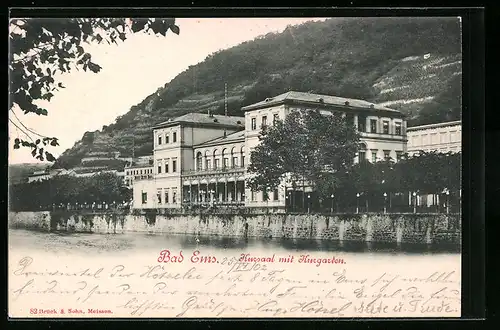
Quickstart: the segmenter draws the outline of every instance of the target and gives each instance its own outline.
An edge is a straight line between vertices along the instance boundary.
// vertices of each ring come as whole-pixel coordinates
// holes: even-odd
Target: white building
[[[33,174],[28,177],[28,183],[37,182],[39,182],[50,179],[52,176],[52,175],[49,170],[44,170],[40,171],[37,171],[33,172]]]
[[[40,171],[36,171],[31,175],[28,178],[28,183],[37,182],[39,182],[50,179],[56,176],[61,176],[66,175],[71,176],[75,175],[74,171],[70,170],[62,169],[45,169],[47,170]]]
[[[148,164],[136,164],[138,165],[133,165],[125,168],[124,170],[125,184],[128,188],[132,188],[133,187],[133,183],[135,180],[142,179],[149,179],[153,178],[153,166]]]
[[[452,121],[443,123],[425,125],[410,127],[407,129],[408,141],[408,154],[414,154],[423,151],[427,152],[436,151],[444,153],[449,152],[461,152],[461,121]]]
[[[291,112],[318,109],[327,116],[332,111],[341,111],[350,119],[360,133],[363,146],[356,157],[355,162],[361,158],[374,161],[390,157],[396,160],[406,152],[406,122],[402,113],[396,110],[372,104],[366,101],[331,96],[297,92],[288,92],[242,108],[245,117],[224,116],[196,113],[191,113],[160,124],[154,127],[153,174],[151,178],[137,179],[133,181],[133,208],[139,209],[158,208],[178,208],[182,206],[205,204],[212,205],[243,205],[247,207],[273,207],[279,209],[285,209],[287,187],[283,186],[270,194],[266,201],[262,192],[251,192],[245,186],[246,168],[250,153],[258,143],[262,126],[272,125],[273,121],[279,119],[284,120]]]
[[[418,126],[408,127],[407,131],[408,139],[408,154],[411,155],[417,154],[422,151],[427,152],[435,151],[441,153],[454,152],[461,152],[461,120],[441,123],[424,125]],[[439,195],[428,194],[430,195],[421,195],[417,197],[417,206],[432,206],[441,204]],[[411,196],[409,196],[409,203],[412,204]]]

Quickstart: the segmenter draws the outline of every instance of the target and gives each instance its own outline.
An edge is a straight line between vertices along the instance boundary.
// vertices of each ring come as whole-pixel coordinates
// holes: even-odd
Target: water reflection
[[[455,245],[433,244],[408,244],[368,242],[339,241],[283,238],[253,238],[185,235],[139,233],[111,234],[67,233],[68,232],[51,233],[21,230],[9,230],[9,243],[14,246],[33,247],[42,244],[47,249],[56,249],[61,247],[90,250],[132,250],[152,249],[156,250],[167,249],[201,249],[239,251],[251,250],[270,251],[268,252],[317,251],[362,253],[405,254],[423,254],[460,253],[460,247]]]
[[[411,244],[372,242],[339,241],[303,239],[253,238],[239,238],[215,237],[217,236],[207,237],[181,236],[163,236],[168,240],[178,240],[182,248],[208,247],[219,249],[243,249],[254,248],[265,249],[271,251],[274,249],[282,249],[292,251],[331,251],[354,252],[375,252],[400,254],[423,253],[460,253],[460,247],[455,245],[431,244]]]

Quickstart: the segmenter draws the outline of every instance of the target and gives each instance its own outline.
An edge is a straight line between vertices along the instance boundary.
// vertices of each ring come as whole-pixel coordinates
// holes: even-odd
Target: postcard
[[[10,18],[10,55],[8,269],[8,313],[11,318],[416,318],[461,317],[461,82],[462,76],[461,19],[456,17],[109,18]]]

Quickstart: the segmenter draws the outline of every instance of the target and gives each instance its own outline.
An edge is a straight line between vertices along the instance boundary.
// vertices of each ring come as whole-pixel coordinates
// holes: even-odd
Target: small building
[[[52,177],[49,169],[45,170],[32,172],[34,173],[28,177],[28,183],[37,182],[39,182],[50,179]]]
[[[57,176],[74,176],[75,174],[76,173],[72,170],[60,169],[46,169],[46,170],[34,172],[31,176],[28,177],[28,183],[37,182],[39,182],[50,179]]]
[[[137,180],[151,179],[153,176],[153,166],[148,164],[138,164],[134,165],[124,168],[124,181],[125,185],[129,188],[133,188],[133,182]]]

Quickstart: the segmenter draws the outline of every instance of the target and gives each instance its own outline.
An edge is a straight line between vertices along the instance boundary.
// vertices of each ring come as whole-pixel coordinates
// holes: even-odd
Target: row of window
[[[196,161],[196,169],[199,171],[204,169],[206,170],[217,169],[221,168],[220,163],[221,158],[213,158],[213,169],[212,166],[212,161],[211,157],[206,157],[205,162],[205,166],[203,169],[203,158],[200,153]],[[245,155],[239,156],[241,157],[233,156],[230,163],[230,159],[227,157],[222,158],[223,163],[222,164],[223,169],[229,168],[233,168],[244,167],[245,161]],[[238,158],[240,158],[240,162],[238,162]]]
[[[370,133],[378,133],[387,134],[402,135],[402,122],[394,122],[394,129],[395,130],[391,131],[390,126],[390,120],[383,120],[381,130],[379,130],[379,120],[375,119],[370,119]],[[361,132],[367,132],[366,123],[367,116],[358,116],[358,130]],[[257,118],[253,117],[251,120],[251,130],[257,130]],[[265,114],[261,119],[261,128],[267,127],[267,117]],[[348,115],[348,120],[354,125],[354,115]],[[279,115],[274,113],[273,118],[273,124],[279,119]]]
[[[165,144],[169,144],[170,138],[170,133],[166,133],[163,135],[158,135],[157,138],[157,143],[158,145],[162,145],[163,141],[163,137],[165,138],[164,142]],[[176,143],[177,141],[177,132],[172,132],[172,143]]]
[[[164,173],[170,173],[170,169],[172,174],[173,173],[177,172],[177,158],[172,158],[172,160],[169,158],[166,159],[157,161],[157,174],[161,174],[164,167]]]
[[[174,204],[177,203],[177,188],[172,188],[172,195],[171,193],[172,198],[170,201],[169,196],[170,196],[169,192],[170,188],[164,188],[163,195],[164,199],[162,199],[162,190],[160,189],[157,190],[157,200],[158,204],[162,204],[163,203],[167,204],[172,203]]]
[[[378,158],[377,159],[378,151],[379,150],[373,149],[371,150],[370,151],[370,161],[373,163],[377,162]],[[367,160],[366,150],[363,150],[358,152],[358,156],[360,161],[363,160]],[[388,160],[392,158],[390,155],[390,150],[385,150],[383,151],[384,155],[384,160]],[[396,151],[396,161],[398,161],[401,159],[403,152],[401,151]]]
[[[153,177],[153,175],[151,174],[145,174],[141,175],[135,175],[131,177],[125,179],[126,183],[131,185],[135,179],[136,180],[149,179]]]
[[[140,169],[135,170],[128,170],[126,171],[126,175],[136,175],[149,174],[153,174],[153,169]]]
[[[250,194],[250,200],[252,201],[256,201],[257,194],[261,194],[262,200],[264,201],[268,200],[279,201],[279,193],[278,189],[276,189],[271,192],[273,193],[268,193],[266,199],[266,194],[263,193],[265,192],[259,192],[251,191]],[[272,200],[271,198],[272,196]]]
[[[157,190],[157,203],[160,204],[164,204],[162,203],[168,204],[172,203],[173,204],[177,203],[177,188],[172,188],[172,190],[171,199],[169,199],[170,194],[169,193],[170,188],[164,188],[164,193],[162,197],[162,190],[160,189]],[[141,198],[142,204],[147,204],[147,201],[148,197],[147,192],[142,192]]]
[[[170,195],[170,188],[164,188],[162,192],[162,188],[157,190],[157,203],[160,204],[171,204],[169,203],[176,204],[177,202],[177,188],[173,188]],[[268,200],[271,200],[271,196],[273,201],[279,201],[279,195],[278,188],[271,193],[267,195]],[[257,192],[251,191],[251,201],[256,201],[257,194],[262,194],[262,200],[267,200],[263,192]],[[141,196],[141,200],[142,204],[147,204],[148,196],[147,192],[142,192]],[[171,195],[171,200],[170,198]]]
[[[447,143],[460,142],[460,135],[455,131],[447,131],[449,132],[431,133],[430,135],[426,133],[418,135],[413,135],[410,140],[412,146],[432,144]]]
[[[251,120],[251,130],[256,130],[257,128],[257,119],[256,117],[252,117]],[[267,115],[265,115],[261,117],[261,128],[263,128],[267,126]],[[279,121],[279,114],[273,114],[273,124],[275,124],[278,119]]]
[[[450,147],[448,148],[431,148],[413,149],[412,148],[411,153],[417,153],[422,150],[422,151],[429,152],[435,151],[441,153],[453,152],[454,153],[462,151],[460,147]]]
[[[402,122],[394,122],[394,131],[391,131],[390,126],[390,120],[382,120],[382,126],[380,131],[379,126],[379,119],[370,119],[370,132],[367,131],[366,122],[366,116],[358,116],[358,131],[362,132],[373,133],[391,134],[398,135],[402,135]],[[349,116],[349,121],[354,123],[354,119],[353,116]]]

